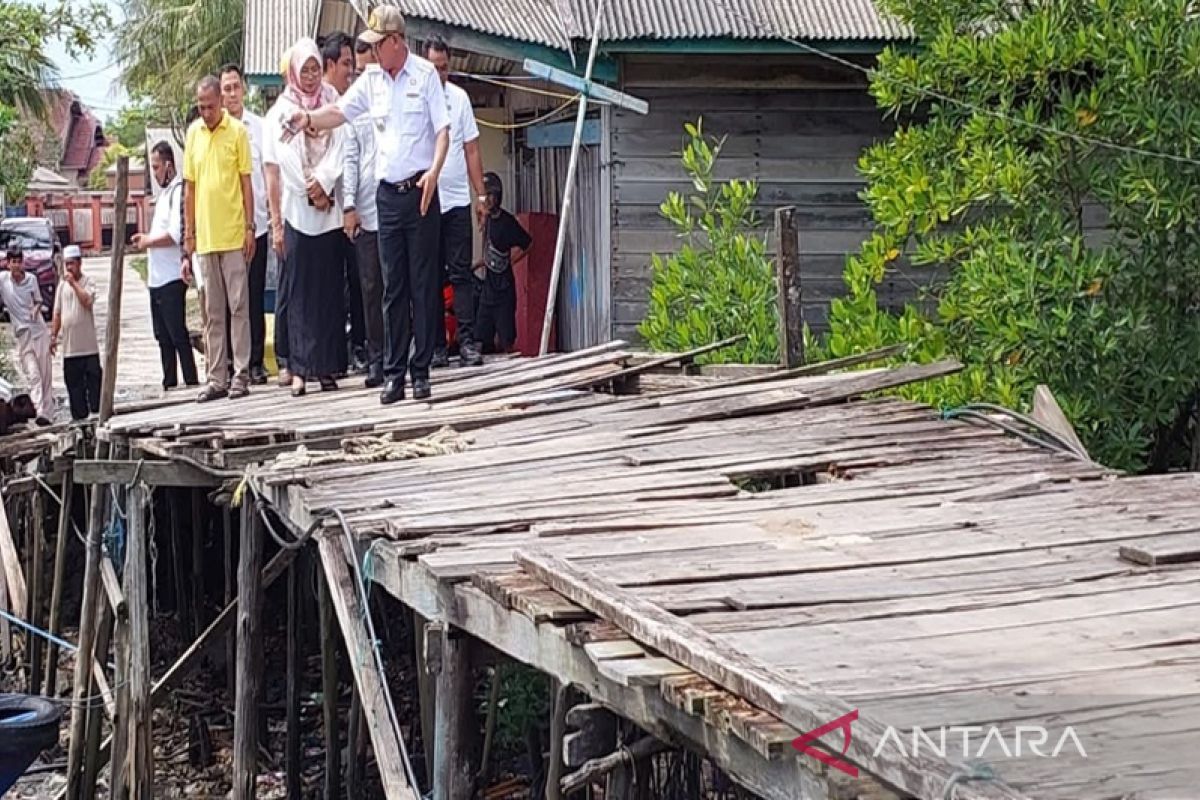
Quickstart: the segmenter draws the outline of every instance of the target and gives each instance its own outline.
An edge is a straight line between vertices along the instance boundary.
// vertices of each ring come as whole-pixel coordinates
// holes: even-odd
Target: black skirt
[[[345,304],[345,237],[342,230],[336,229],[317,236],[306,235],[285,224],[285,246],[287,253],[289,278],[287,305],[288,367],[292,374],[308,378],[331,376],[343,373],[348,365],[344,327],[346,315]]]

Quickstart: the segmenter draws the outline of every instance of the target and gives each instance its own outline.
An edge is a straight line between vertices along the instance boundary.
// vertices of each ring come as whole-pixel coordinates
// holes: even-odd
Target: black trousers
[[[191,387],[198,384],[198,375],[187,327],[185,302],[187,286],[182,280],[176,280],[150,290],[150,296],[153,333],[160,350],[164,389],[178,386],[177,364],[182,371],[184,382]]]
[[[348,342],[351,355],[358,348],[362,347],[367,338],[364,308],[362,296],[361,268],[358,261],[357,247],[355,243],[346,238],[343,233],[342,242],[344,253],[344,300],[349,322]]]
[[[441,247],[439,260],[443,270],[442,284],[448,281],[454,288],[454,312],[457,328],[456,336],[459,343],[476,341],[476,280],[471,269],[473,243],[471,207],[463,206],[444,212],[441,219]],[[443,300],[440,291],[435,304],[440,321],[443,313]],[[441,345],[445,346],[445,327],[443,323],[439,328],[438,340]]]
[[[442,315],[433,313],[439,286],[440,215],[436,190],[428,212],[423,217],[420,212],[421,192],[418,188],[403,192],[382,183],[377,192],[379,223],[379,249],[383,281],[383,309],[385,336],[384,373],[387,379],[403,379],[409,369],[414,379],[428,378],[437,328]],[[415,349],[409,362],[409,347],[414,341]]]
[[[487,270],[482,281],[477,280],[479,295],[477,331],[481,348],[485,352],[508,352],[516,341],[516,289],[513,271],[509,269],[502,273],[497,273]]]
[[[292,254],[285,250],[286,256],[279,259],[278,268],[278,276],[275,300],[274,321],[274,349],[277,365],[281,370],[286,368],[289,355],[289,349],[288,338],[289,334],[288,315],[289,296],[291,292],[293,264]]]
[[[100,397],[102,378],[102,369],[98,353],[82,356],[64,357],[63,362],[64,381],[68,392],[71,415],[74,420],[86,419],[90,413],[98,413],[100,408]]]
[[[251,349],[249,364],[251,368],[264,366],[265,338],[265,293],[268,259],[269,237],[265,233],[257,238],[254,258],[248,266],[248,278]],[[232,341],[232,337],[227,337],[227,341]]]
[[[384,331],[383,304],[383,283],[379,250],[378,232],[362,230],[354,241],[356,253],[361,292],[361,301],[364,311],[364,316],[368,363],[382,365],[385,338]]]

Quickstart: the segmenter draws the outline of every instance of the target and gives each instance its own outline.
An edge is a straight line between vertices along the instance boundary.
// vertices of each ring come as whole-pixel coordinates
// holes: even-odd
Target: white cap
[[[80,247],[77,245],[72,244],[66,246],[63,251],[64,260],[81,259],[82,255]]]

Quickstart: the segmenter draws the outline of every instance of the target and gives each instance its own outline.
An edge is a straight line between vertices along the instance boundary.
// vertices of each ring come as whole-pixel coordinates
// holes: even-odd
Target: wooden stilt
[[[223,506],[222,512],[224,547],[224,604],[227,608],[233,601],[235,595],[234,546],[232,510],[227,506]],[[236,693],[235,674],[236,630],[230,630],[226,638],[225,663],[228,690],[231,697]]]
[[[435,702],[436,686],[435,675],[430,672],[426,657],[427,650],[426,633],[427,621],[414,610],[412,615],[414,634],[415,658],[421,735],[427,775],[432,782],[435,758]]]
[[[238,608],[233,781],[232,800],[250,800],[254,799],[257,772],[259,693],[261,677],[261,641],[260,634],[262,586],[260,576],[263,545],[259,518],[252,502],[244,501],[241,510],[241,543],[238,566]]]
[[[454,800],[471,796],[478,762],[478,727],[474,707],[469,637],[440,624],[427,626],[426,634],[432,645],[440,648],[440,656],[437,660],[435,721],[434,726],[435,750],[432,782],[434,800]]]
[[[73,800],[82,796],[79,789],[82,776],[80,770],[88,737],[87,726],[87,711],[82,701],[91,694],[92,686],[91,674],[96,642],[97,612],[100,605],[107,606],[100,594],[100,576],[101,540],[104,522],[106,487],[98,484],[92,488],[90,499],[78,644],[79,649],[76,655],[73,688],[73,703],[67,766],[67,797]],[[97,460],[106,454],[107,443],[97,442]]]
[[[3,661],[3,665],[7,668],[12,658],[12,637],[11,626],[7,619],[0,618],[0,657]],[[5,570],[0,569],[0,609],[6,612],[10,611],[9,595]],[[0,508],[0,522],[4,516],[4,511]]]
[[[61,634],[61,612],[63,588],[65,577],[66,547],[71,532],[71,524],[74,489],[73,469],[68,468],[64,474],[60,490],[61,501],[56,540],[48,628],[49,632],[55,636]],[[58,659],[58,646],[51,642],[48,647],[45,678],[45,689],[48,696],[57,697]]]
[[[198,638],[203,632],[207,624],[206,603],[204,588],[204,547],[207,531],[204,521],[204,490],[194,488],[191,492],[191,578],[191,604],[194,626],[194,636]]]
[[[482,794],[487,787],[489,778],[491,757],[493,748],[495,727],[501,683],[503,664],[499,662],[493,666],[490,682],[489,698],[485,722],[484,738],[478,778],[476,782],[476,792]]]
[[[364,717],[361,699],[356,690],[353,694],[347,725],[346,792],[347,797],[362,797],[364,792],[363,781],[363,745],[365,737]]]
[[[100,738],[104,713],[103,704],[97,699],[93,699],[85,710],[86,716],[86,738],[81,747],[84,763],[79,797],[83,800],[91,800],[95,797],[97,780],[103,761],[100,756]],[[114,629],[112,608],[105,602],[100,610],[94,652],[102,662],[107,662],[107,656]],[[88,670],[91,675],[95,670]]]
[[[131,728],[129,724],[131,701],[130,681],[131,655],[129,622],[118,618],[113,624],[113,640],[115,659],[114,679],[116,702],[116,712],[113,719],[111,746],[110,793],[115,800],[128,797],[128,777]],[[101,762],[99,750],[93,751],[89,741],[88,762]],[[98,730],[94,742],[99,746]],[[88,785],[94,793],[94,782]]]
[[[570,686],[554,681],[555,688],[551,713],[549,761],[547,771],[546,790],[545,794],[546,800],[562,800],[561,782],[564,771],[563,746],[563,739],[566,734],[566,717],[570,702]]]
[[[44,525],[45,515],[44,494],[40,489],[34,491],[31,500],[30,549],[29,594],[30,614],[28,619],[31,624],[40,628],[44,627],[43,618]],[[43,667],[42,657],[44,648],[42,639],[31,634],[27,638],[30,662],[29,688],[30,694],[37,695],[41,694],[41,687]]]
[[[337,659],[337,632],[328,582],[323,575],[320,585],[319,605],[320,609],[319,617],[321,632],[323,715],[325,735],[325,770],[324,797],[328,800],[336,800],[341,797],[341,781],[339,739],[339,726],[337,708],[339,685]]]
[[[190,606],[191,594],[186,587],[185,577],[191,574],[185,562],[184,544],[186,540],[182,523],[183,519],[181,501],[184,490],[168,488],[164,490],[168,499],[170,524],[169,533],[173,573],[174,597],[178,623],[180,631],[191,633],[194,629]]]
[[[303,667],[298,633],[299,599],[298,575],[299,567],[295,563],[288,569],[287,602],[287,680],[286,695],[287,717],[286,778],[287,797],[302,797],[301,778],[302,763],[300,717],[301,671]]]
[[[147,583],[147,568],[148,536],[146,528],[146,512],[149,490],[141,483],[128,490],[128,541],[124,577],[125,593],[129,610],[128,642],[129,654],[129,710],[128,717],[129,743],[128,796],[133,800],[150,800],[153,793],[154,760],[150,695],[151,687],[149,625],[149,595]],[[258,568],[255,564],[254,583],[258,584]]]

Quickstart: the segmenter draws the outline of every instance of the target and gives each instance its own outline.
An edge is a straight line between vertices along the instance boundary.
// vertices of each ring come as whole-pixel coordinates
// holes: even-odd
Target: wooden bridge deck
[[[458,628],[589,693],[657,736],[695,746],[762,797],[943,796],[946,781],[957,782],[958,797],[1177,798],[1193,795],[1200,778],[1200,647],[1195,622],[1200,599],[1200,476],[1118,477],[1102,467],[1019,441],[991,427],[946,420],[930,408],[872,395],[876,390],[946,373],[950,365],[735,380],[632,395],[592,394],[587,388],[632,378],[616,346],[550,359],[493,363],[478,372],[448,372],[435,387],[435,403],[380,408],[373,392],[348,390],[294,400],[283,390],[260,390],[244,401],[159,409],[115,417],[102,436],[213,475],[236,476],[244,469],[299,530],[337,509],[358,540],[352,556],[332,537],[322,539],[322,551],[370,561],[372,578],[427,619]],[[297,443],[318,455],[359,434],[401,441],[429,435],[445,424],[462,433],[466,449],[407,460],[297,465]],[[847,749],[837,728],[821,741],[863,770],[857,780],[791,747],[798,734],[857,711]],[[970,771],[966,760],[990,762],[995,777]],[[914,727],[926,733],[914,755]]]

